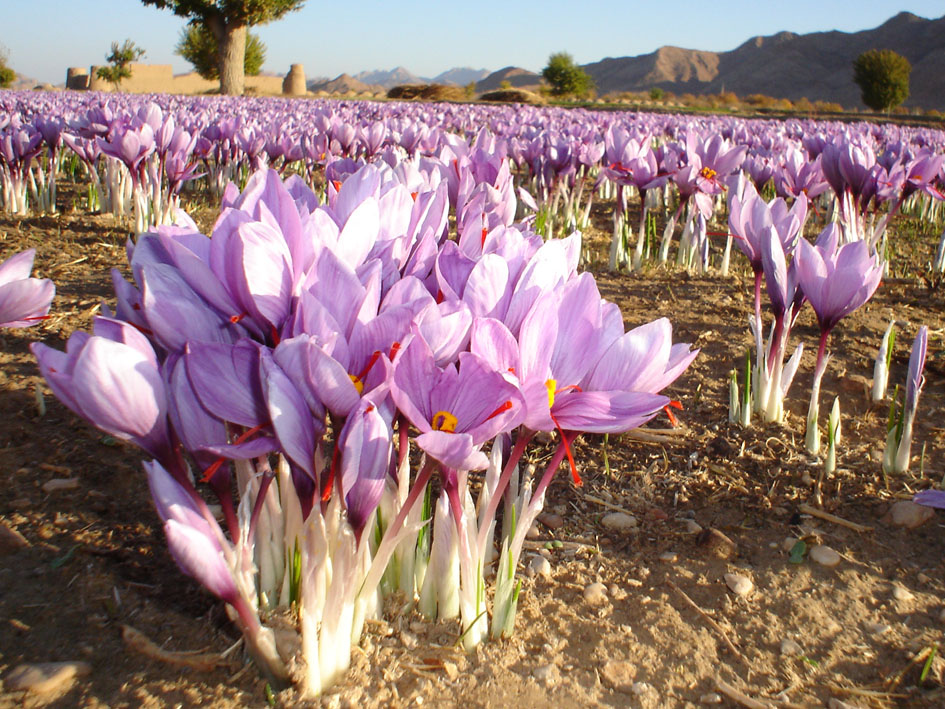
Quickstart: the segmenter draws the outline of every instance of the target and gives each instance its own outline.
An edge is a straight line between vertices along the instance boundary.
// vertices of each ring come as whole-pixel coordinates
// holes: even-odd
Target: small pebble
[[[24,536],[16,530],[8,526],[5,521],[0,520],[0,556],[13,553],[24,548],[28,548],[30,545]]]
[[[780,651],[783,656],[797,656],[801,655],[803,651],[800,645],[795,640],[786,637],[781,644]]]
[[[541,556],[533,556],[529,563],[528,568],[534,575],[550,580],[552,577],[552,568],[549,560]]]
[[[667,551],[660,554],[658,558],[661,562],[670,563],[675,563],[678,557],[676,553],[671,551]]]
[[[717,705],[721,704],[723,700],[721,695],[715,692],[711,692],[702,695],[699,700],[700,704],[709,705]]]
[[[532,672],[533,677],[540,682],[547,686],[553,686],[557,683],[558,673],[556,666],[553,664],[546,665],[535,668]]]
[[[628,692],[632,690],[634,683],[633,681],[636,674],[636,667],[632,663],[625,661],[610,660],[601,667],[600,674],[602,682],[610,688],[616,691]]]
[[[452,681],[456,679],[459,675],[459,669],[455,662],[445,661],[443,663],[443,669],[448,678]]]
[[[841,557],[839,553],[830,547],[825,545],[816,545],[810,549],[808,555],[811,560],[823,566],[830,567],[838,565],[841,561]]]
[[[889,512],[889,517],[893,525],[904,527],[912,529],[920,526],[936,515],[933,508],[917,504],[911,501],[905,500],[894,503]]]
[[[725,573],[724,577],[725,583],[732,592],[740,596],[747,596],[753,589],[753,583],[749,578],[740,574]]]
[[[79,482],[77,478],[62,478],[60,479],[51,479],[42,485],[42,490],[47,493],[71,490],[78,488]]]
[[[526,539],[531,540],[539,539],[541,534],[537,524],[538,523],[533,523],[529,528],[526,534]]]
[[[611,584],[608,588],[609,593],[611,597],[616,601],[621,601],[625,599],[628,594],[626,591],[616,584]]]
[[[39,694],[45,694],[61,688],[70,683],[77,676],[88,675],[91,671],[91,666],[84,662],[50,662],[44,663],[21,664],[14,668],[4,679],[4,686],[7,691],[26,691]]]
[[[704,530],[703,529],[702,526],[698,524],[695,520],[690,519],[685,521],[685,526],[686,532],[692,534],[696,534]]]
[[[865,622],[864,627],[870,635],[881,635],[891,630],[891,626],[887,624],[869,622]]]
[[[642,681],[637,681],[639,682],[634,682],[631,689],[632,693],[638,696],[641,696],[651,692],[653,690],[652,686],[647,683]]]
[[[596,606],[605,604],[608,599],[607,590],[604,584],[597,582],[587,585],[583,592],[584,599],[589,605]]]
[[[940,612],[939,616],[939,620],[944,623],[945,623],[945,608],[943,608]]]
[[[564,519],[561,515],[554,513],[543,513],[537,516],[537,520],[549,529],[556,530],[562,527],[564,523]]]
[[[403,630],[400,634],[401,641],[405,648],[410,649],[414,649],[417,645],[417,638],[414,634],[404,631]]]
[[[628,531],[637,527],[638,523],[637,519],[633,516],[623,512],[612,512],[607,514],[602,518],[601,522],[604,527],[610,530],[617,531]]]
[[[791,552],[799,540],[797,537],[791,536],[787,536],[782,543],[782,547],[784,551]]]
[[[912,601],[915,597],[913,593],[903,586],[897,584],[893,586],[892,595],[898,601]]]
[[[859,709],[859,707],[855,705],[851,704],[835,698],[830,698],[828,705],[828,709]]]

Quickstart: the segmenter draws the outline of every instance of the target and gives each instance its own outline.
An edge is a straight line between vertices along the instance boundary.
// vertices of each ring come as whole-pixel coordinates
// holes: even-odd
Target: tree
[[[110,66],[99,67],[96,73],[98,77],[112,83],[117,90],[122,80],[131,77],[131,71],[129,65],[145,55],[145,50],[136,46],[130,39],[126,39],[121,45],[114,41],[111,46],[111,53],[105,56]]]
[[[204,25],[197,23],[190,23],[182,30],[179,41],[175,49],[175,53],[191,63],[198,74],[206,80],[219,80],[218,47],[215,37]],[[246,43],[244,59],[244,74],[250,76],[258,76],[265,61],[266,47],[256,34],[248,32],[246,36]]]
[[[854,81],[860,87],[862,100],[866,105],[874,110],[887,112],[899,105],[909,96],[909,80],[912,67],[906,58],[889,49],[873,49],[860,54],[854,62]]]
[[[594,81],[585,71],[575,64],[571,55],[565,52],[558,52],[551,55],[547,65],[542,72],[543,77],[551,87],[551,93],[556,96],[570,96],[583,97],[589,95],[594,89]]]
[[[218,65],[221,93],[229,95],[241,95],[244,88],[244,66],[248,27],[266,23],[280,18],[289,12],[301,8],[305,0],[142,0],[143,4],[169,10],[182,17],[186,17],[210,30],[216,40],[218,48]]]
[[[0,88],[7,88],[12,84],[16,77],[15,73],[7,64],[7,52],[0,46]]]

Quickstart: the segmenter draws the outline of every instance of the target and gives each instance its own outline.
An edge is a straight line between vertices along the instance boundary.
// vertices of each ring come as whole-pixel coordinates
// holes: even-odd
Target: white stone
[[[42,663],[21,664],[8,673],[4,681],[4,686],[7,691],[26,691],[38,694],[46,694],[62,688],[71,682],[77,676],[88,675],[91,671],[91,666],[84,662],[48,662]]]
[[[702,695],[699,700],[700,704],[709,705],[717,705],[722,704],[723,699],[721,695],[715,692],[711,692]]]
[[[864,627],[869,634],[874,635],[881,635],[891,630],[891,626],[887,624],[872,622],[865,622]]]
[[[586,586],[583,592],[584,599],[589,605],[596,606],[605,604],[608,600],[607,588],[603,583],[595,582]]]
[[[692,534],[697,534],[703,531],[703,527],[694,520],[688,518],[685,523],[686,532]]]
[[[676,553],[671,551],[660,553],[659,560],[666,563],[675,563],[678,557]]]
[[[915,598],[914,594],[905,587],[898,584],[893,585],[892,596],[898,601],[910,601]]]
[[[556,666],[553,664],[546,665],[535,668],[532,672],[534,678],[543,684],[550,687],[557,683],[558,673]]]
[[[905,500],[894,503],[890,509],[889,515],[893,524],[911,529],[922,525],[934,516],[935,512],[933,508],[917,504],[911,501]]]
[[[749,578],[740,574],[725,573],[724,577],[725,583],[732,592],[740,596],[747,596],[754,588],[753,583]]]
[[[841,557],[839,553],[830,547],[825,545],[816,545],[809,550],[809,558],[813,561],[823,566],[830,567],[838,565],[841,561]]]
[[[62,478],[60,479],[52,479],[43,484],[42,488],[44,492],[49,493],[60,491],[74,490],[79,487],[79,482],[77,478]]]
[[[609,530],[616,531],[628,531],[637,527],[638,523],[637,519],[633,516],[623,512],[612,512],[605,515],[601,521],[602,525]]]
[[[647,694],[653,691],[653,687],[647,683],[642,681],[638,681],[633,683],[631,690],[634,695],[641,696]]]
[[[781,644],[780,651],[783,656],[797,656],[801,655],[803,651],[800,645],[795,640],[786,637]]]
[[[535,575],[550,580],[552,577],[552,569],[549,560],[541,556],[535,556],[530,560],[528,568]]]
[[[792,536],[788,536],[783,540],[782,548],[787,552],[791,552],[799,540],[797,537]]]

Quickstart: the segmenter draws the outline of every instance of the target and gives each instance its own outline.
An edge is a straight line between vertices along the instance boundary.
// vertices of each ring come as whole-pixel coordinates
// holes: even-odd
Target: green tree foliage
[[[244,69],[248,27],[267,23],[280,18],[287,13],[301,8],[306,0],[141,0],[144,5],[170,10],[179,16],[184,17],[209,29],[216,40],[218,48],[218,65],[221,93],[232,95],[242,94],[244,87]]]
[[[860,88],[863,102],[873,110],[886,112],[900,105],[909,95],[909,80],[912,67],[906,58],[889,49],[873,49],[860,54],[854,62],[854,80]]]
[[[7,64],[8,57],[6,51],[0,46],[0,88],[7,88],[12,84],[16,77],[15,73]]]
[[[218,47],[215,37],[204,25],[197,23],[190,23],[182,31],[174,52],[191,64],[199,75],[208,80],[219,80]],[[265,61],[266,47],[256,34],[247,33],[244,60],[244,75],[257,76],[260,72]]]
[[[594,81],[585,71],[575,64],[571,55],[565,52],[558,52],[551,55],[547,65],[542,72],[543,77],[551,87],[551,93],[556,96],[567,96],[584,97],[589,95],[594,89]]]
[[[113,84],[118,89],[123,79],[131,77],[130,64],[145,55],[145,50],[137,46],[130,39],[126,39],[120,46],[118,42],[113,42],[111,46],[111,53],[105,56],[110,66],[97,68],[97,76]]]

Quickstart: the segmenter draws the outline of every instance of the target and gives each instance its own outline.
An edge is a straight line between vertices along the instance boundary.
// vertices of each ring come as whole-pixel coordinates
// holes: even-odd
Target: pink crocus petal
[[[945,509],[945,491],[939,490],[924,490],[915,494],[913,498],[914,503],[939,509]]]
[[[16,254],[7,259],[0,264],[0,284],[4,284],[29,278],[32,268],[36,252],[35,247]]]
[[[49,311],[52,300],[55,294],[55,286],[51,280],[28,278],[5,283],[0,286],[0,327],[17,328],[26,327],[37,324]]]
[[[342,434],[341,481],[348,511],[349,521],[359,534],[379,503],[387,478],[392,448],[391,443],[391,429],[375,406],[366,401],[349,416]]]
[[[502,319],[508,306],[508,302],[511,295],[508,266],[503,258],[496,254],[487,254],[480,259],[468,276],[462,299],[469,307],[473,314],[480,317],[494,317]]]
[[[161,445],[167,440],[166,421],[166,397],[163,379],[148,357],[131,347],[99,337],[91,337],[78,356],[72,373],[74,398],[84,415],[98,427],[117,437],[134,440],[155,455],[161,452]]]
[[[381,216],[377,200],[373,198],[367,198],[355,208],[342,226],[335,252],[341,261],[351,268],[356,269],[366,258],[373,248],[378,236]]]
[[[502,322],[491,318],[477,318],[472,325],[470,341],[470,351],[479,356],[493,369],[503,374],[507,379],[511,377],[518,382],[519,360],[519,346],[512,334]]]
[[[312,416],[303,398],[288,377],[268,354],[262,356],[260,370],[265,389],[266,404],[275,434],[288,458],[310,476],[314,478],[314,455],[316,440],[316,427]]]
[[[223,420],[250,428],[269,423],[269,417],[262,399],[262,387],[259,377],[259,347],[254,343],[245,340],[235,345],[212,343],[191,343],[186,350],[184,356],[187,361],[187,373],[196,394],[208,411]]]
[[[623,432],[639,427],[657,415],[670,401],[668,397],[644,392],[615,392],[603,391],[583,392],[571,391],[557,397],[553,409],[556,422],[564,429],[594,433],[614,433]]]
[[[240,597],[231,573],[224,560],[220,548],[206,535],[171,518],[164,525],[169,550],[180,568],[217,597],[230,604]]]
[[[442,431],[429,431],[416,437],[415,441],[420,449],[446,466],[458,470],[481,470],[488,467],[488,458],[473,442],[473,437],[465,433],[449,433]]]
[[[473,322],[473,315],[464,301],[448,301],[440,304],[432,302],[417,315],[415,321],[421,334],[432,349],[437,366],[444,366],[450,362],[456,361],[459,352],[466,349],[469,341],[470,328]]]

